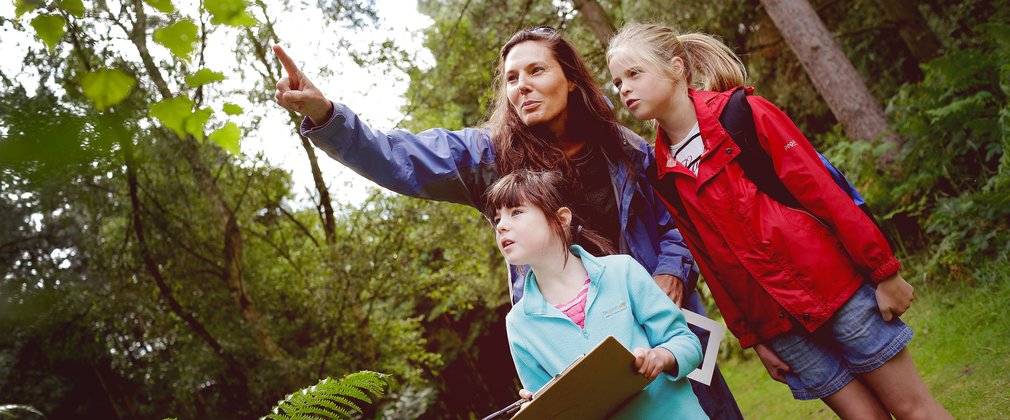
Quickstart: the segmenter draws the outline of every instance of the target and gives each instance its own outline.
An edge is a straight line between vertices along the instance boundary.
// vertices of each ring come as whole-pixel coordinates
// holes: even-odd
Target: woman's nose
[[[503,233],[507,231],[507,226],[504,220],[500,220],[496,225],[496,231],[499,233]]]
[[[521,93],[528,93],[533,90],[532,89],[532,88],[528,82],[529,80],[524,76],[519,76],[518,83],[518,87]]]

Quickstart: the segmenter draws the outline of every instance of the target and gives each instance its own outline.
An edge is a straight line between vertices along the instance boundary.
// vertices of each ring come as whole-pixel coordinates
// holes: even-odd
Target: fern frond
[[[0,405],[0,419],[5,419],[9,418],[20,419],[33,418],[34,415],[44,419],[47,417],[42,412],[28,405],[12,404],[7,404],[5,405]]]
[[[341,380],[324,379],[315,385],[305,388],[287,396],[275,406],[269,414],[262,418],[278,420],[352,418],[352,413],[362,411],[361,402],[369,404],[373,403],[373,398],[382,396],[390,382],[390,375],[369,371],[361,371],[344,376]]]

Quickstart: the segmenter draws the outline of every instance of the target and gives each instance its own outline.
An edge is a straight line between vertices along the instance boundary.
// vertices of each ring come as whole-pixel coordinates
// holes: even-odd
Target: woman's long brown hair
[[[504,63],[512,48],[523,42],[538,42],[547,47],[561,66],[568,81],[574,83],[575,89],[569,93],[566,130],[571,138],[584,141],[589,146],[598,145],[612,162],[628,164],[630,160],[623,148],[622,132],[604,95],[573,46],[552,28],[540,27],[518,31],[501,49],[495,79],[495,100],[489,120],[486,124],[496,150],[495,163],[500,174],[508,174],[520,168],[543,171],[558,170],[569,176],[574,175],[573,171],[552,133],[544,127],[529,127],[524,124],[508,100],[504,75]]]

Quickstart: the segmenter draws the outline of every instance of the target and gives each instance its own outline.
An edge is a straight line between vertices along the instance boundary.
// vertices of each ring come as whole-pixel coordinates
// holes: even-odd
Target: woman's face
[[[556,135],[563,134],[567,118],[568,95],[574,88],[574,84],[568,81],[560,64],[546,45],[536,41],[527,41],[515,45],[506,57],[504,65],[508,99],[516,113],[527,126],[535,126],[544,124]]]

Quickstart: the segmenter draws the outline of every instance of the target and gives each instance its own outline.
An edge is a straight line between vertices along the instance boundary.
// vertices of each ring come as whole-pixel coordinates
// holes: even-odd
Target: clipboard
[[[635,356],[613,337],[609,336],[593,349],[589,354],[579,357],[568,367],[534,394],[533,399],[511,418],[515,420],[554,419],[603,419],[651,383],[647,378],[637,374],[633,367]]]

